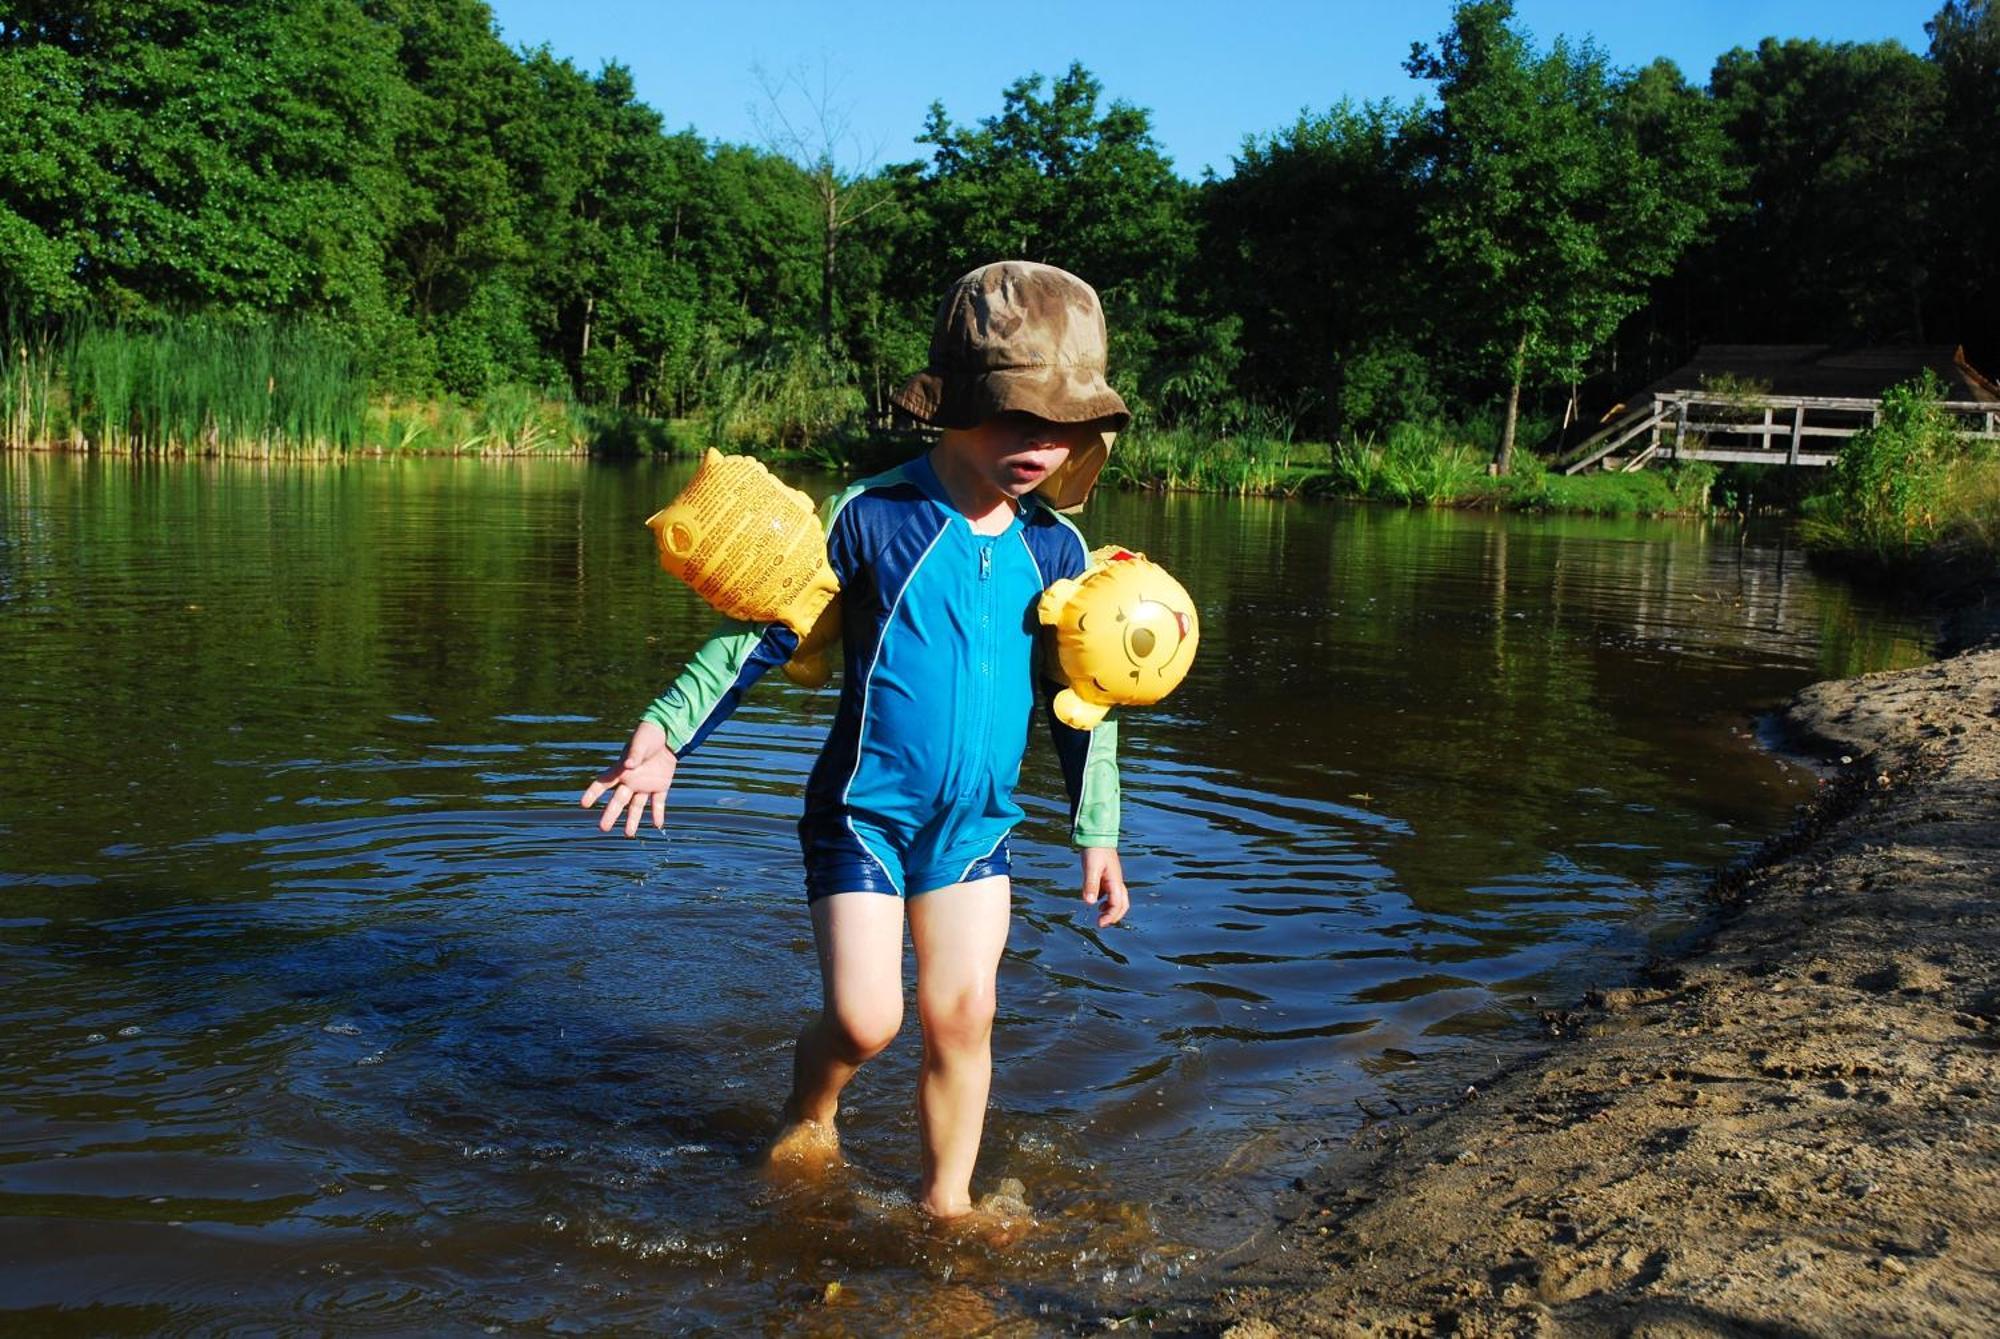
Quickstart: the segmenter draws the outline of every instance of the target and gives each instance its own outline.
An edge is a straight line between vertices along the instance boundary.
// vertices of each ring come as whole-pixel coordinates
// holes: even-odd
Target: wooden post
[[[1655,395],[1653,422],[1649,430],[1648,441],[1649,448],[1656,449],[1660,446],[1660,432],[1658,420],[1662,406],[1662,396]]]
[[[1688,412],[1688,399],[1684,396],[1679,402],[1672,456],[1675,461],[1679,460],[1685,436]]]
[[[1797,466],[1802,443],[1805,407],[1802,403],[1794,406],[1793,420],[1787,460],[1787,466]]]

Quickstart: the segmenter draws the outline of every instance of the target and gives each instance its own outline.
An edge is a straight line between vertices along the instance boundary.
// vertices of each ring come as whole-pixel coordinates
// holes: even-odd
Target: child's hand
[[[635,836],[645,809],[650,805],[653,827],[664,828],[665,799],[677,766],[677,757],[668,747],[664,729],[653,721],[643,721],[635,730],[620,762],[602,772],[581,796],[581,806],[589,810],[606,794],[612,798],[598,824],[601,831],[610,832],[622,813],[625,817],[625,836]]]
[[[1121,862],[1116,848],[1088,847],[1081,850],[1083,880],[1082,901],[1095,907],[1103,899],[1097,922],[1100,929],[1121,921],[1129,908],[1129,893],[1123,876]]]

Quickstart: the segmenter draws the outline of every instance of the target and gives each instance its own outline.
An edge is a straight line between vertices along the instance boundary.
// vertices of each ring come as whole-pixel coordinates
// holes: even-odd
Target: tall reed
[[[865,404],[851,365],[811,340],[775,344],[757,353],[743,355],[722,365],[708,382],[702,414],[712,443],[742,448],[779,447],[811,451],[814,445],[856,423]]]
[[[195,322],[149,328],[79,319],[58,327],[9,320],[4,323],[7,354],[0,375],[0,429],[9,445],[20,447],[68,446],[126,452],[271,454],[346,450],[360,443],[366,386],[347,344],[310,326]]]
[[[1221,437],[1197,428],[1134,431],[1121,437],[1105,465],[1105,482],[1131,487],[1244,495],[1294,492],[1302,477],[1301,458],[1311,452],[1287,438],[1251,432]]]
[[[25,446],[52,442],[63,427],[55,333],[40,324],[16,319],[11,312],[0,317],[0,399],[0,445]]]

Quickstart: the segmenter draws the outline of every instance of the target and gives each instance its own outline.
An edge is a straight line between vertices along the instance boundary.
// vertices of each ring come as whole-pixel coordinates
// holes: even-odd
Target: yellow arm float
[[[1058,661],[1067,686],[1054,700],[1055,715],[1073,729],[1092,730],[1113,706],[1149,705],[1162,699],[1183,681],[1199,640],[1198,616],[1185,588],[1142,554],[1111,545],[1091,552],[1089,566],[1078,578],[1055,581],[1041,596],[1036,613],[1040,623],[1054,629]]]
[[[827,561],[825,539],[809,497],[777,479],[761,462],[742,456],[728,456],[711,449],[681,494],[645,522],[654,532],[662,566],[725,617],[756,623],[782,622],[800,637],[799,647],[783,670],[796,683],[816,689],[831,677],[829,649],[839,634],[839,584]]]

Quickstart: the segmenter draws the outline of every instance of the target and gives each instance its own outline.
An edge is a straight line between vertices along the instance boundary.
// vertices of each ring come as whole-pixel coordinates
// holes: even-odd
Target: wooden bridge
[[[1571,475],[1587,469],[1637,470],[1657,461],[1691,460],[1819,467],[1832,463],[1845,439],[1879,421],[1882,392],[1928,370],[1944,385],[1950,398],[1943,406],[1967,437],[2000,439],[2000,388],[1966,362],[1963,351],[1949,346],[1899,346],[1838,350],[1826,345],[1704,345],[1689,363],[1653,384],[1607,416],[1603,426],[1567,453],[1564,470]]]
[[[1696,391],[1656,393],[1647,404],[1628,411],[1581,444],[1563,472],[1574,475],[1592,467],[1632,471],[1657,461],[1703,460],[1724,463],[1751,463],[1794,466],[1828,466],[1836,457],[1843,441],[1880,420],[1880,399],[1852,397],[1754,396]],[[1960,422],[1961,436],[2000,441],[2000,404],[1981,401],[1946,401],[1940,406]]]

